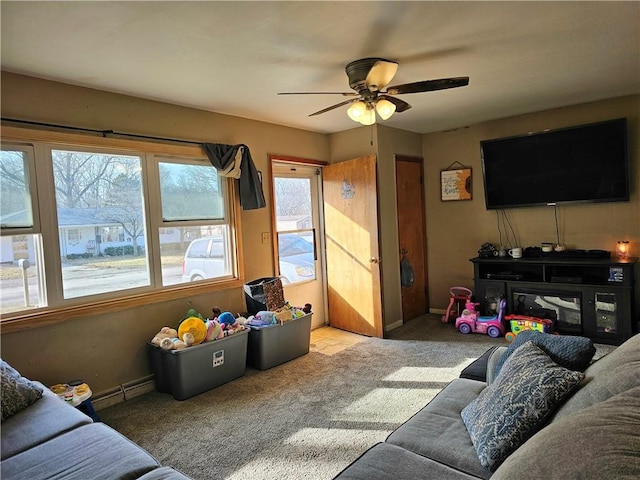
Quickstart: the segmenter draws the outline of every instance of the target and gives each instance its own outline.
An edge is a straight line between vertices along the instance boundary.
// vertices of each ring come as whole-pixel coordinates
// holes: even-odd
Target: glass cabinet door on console
[[[585,299],[584,312],[584,321],[585,335],[595,340],[599,340],[606,341],[619,338],[627,338],[632,335],[630,317],[631,319],[631,313],[628,306],[630,304],[629,291],[626,289],[611,289],[604,287],[592,287],[584,290]]]
[[[476,281],[474,294],[475,298],[475,302],[480,303],[479,309],[480,315],[497,315],[500,299],[506,298],[506,294],[505,283],[500,281],[482,280],[484,281]]]

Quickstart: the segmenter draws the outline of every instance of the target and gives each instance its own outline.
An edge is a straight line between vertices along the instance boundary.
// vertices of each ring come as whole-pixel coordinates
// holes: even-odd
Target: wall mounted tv
[[[505,138],[480,141],[486,205],[487,209],[498,209],[553,204],[565,202],[613,202],[629,200],[629,173],[626,118]]]

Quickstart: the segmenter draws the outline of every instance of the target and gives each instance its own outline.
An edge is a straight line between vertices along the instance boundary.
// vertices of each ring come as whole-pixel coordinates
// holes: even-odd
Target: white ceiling
[[[399,96],[414,107],[383,122],[389,126],[420,133],[457,128],[488,120],[640,92],[640,2],[409,2],[379,1],[357,2],[212,1],[172,2],[38,2],[1,1],[1,58],[2,70],[320,132],[336,132],[360,126],[348,119],[345,106],[315,117],[307,115],[346,99],[338,95],[277,96],[278,91],[350,91],[344,65],[357,58],[380,57],[400,62],[399,69],[391,85],[449,77],[470,76],[468,87]]]

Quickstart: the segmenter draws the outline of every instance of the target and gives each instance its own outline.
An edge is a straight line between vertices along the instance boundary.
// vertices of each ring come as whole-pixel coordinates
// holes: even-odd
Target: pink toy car
[[[497,338],[505,334],[505,328],[502,319],[506,301],[501,300],[499,304],[499,310],[497,315],[485,316],[479,316],[475,309],[476,304],[469,302],[465,305],[466,307],[461,316],[456,319],[455,327],[463,334],[467,334],[472,332],[486,334],[493,338]]]

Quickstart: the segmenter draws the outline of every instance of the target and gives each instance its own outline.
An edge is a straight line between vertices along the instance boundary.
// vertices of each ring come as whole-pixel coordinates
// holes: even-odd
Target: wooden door
[[[400,255],[401,262],[404,254],[406,262],[403,270],[401,263],[401,275],[406,280],[401,282],[402,308],[403,322],[427,313],[428,308],[426,264],[426,248],[424,190],[422,178],[423,167],[422,158],[396,156],[396,177],[397,209]],[[404,269],[406,274],[407,266],[413,273],[412,282],[407,282],[407,277],[402,275]]]
[[[369,336],[383,337],[384,332],[383,327],[378,235],[376,160],[375,155],[363,157],[327,166],[323,170],[323,182],[327,271],[329,324],[334,327]]]

